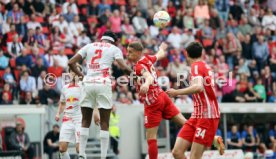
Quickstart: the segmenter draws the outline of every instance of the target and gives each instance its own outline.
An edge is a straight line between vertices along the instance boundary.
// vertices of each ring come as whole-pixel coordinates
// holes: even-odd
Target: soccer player
[[[108,31],[103,34],[100,42],[96,42],[86,45],[78,51],[76,55],[69,60],[68,64],[70,68],[74,72],[79,76],[83,77],[84,75],[77,69],[76,64],[79,60],[86,59],[87,74],[83,79],[82,93],[83,93],[82,97],[80,101],[82,116],[82,125],[80,135],[80,150],[79,154],[80,158],[86,158],[85,151],[86,146],[89,132],[93,110],[96,106],[98,107],[100,116],[100,125],[101,129],[100,132],[101,154],[101,159],[106,158],[109,141],[109,122],[110,114],[112,107],[112,91],[110,75],[110,70],[112,63],[116,60],[123,70],[124,69],[130,73],[132,71],[130,67],[128,67],[124,61],[122,52],[119,48],[115,46],[117,39],[116,35],[112,32]]]
[[[67,152],[68,144],[71,143],[76,143],[76,150],[78,154],[79,152],[79,142],[81,123],[81,119],[82,117],[79,102],[81,95],[81,88],[79,84],[78,85],[78,80],[74,72],[72,72],[69,68],[70,78],[71,79],[72,79],[69,84],[63,86],[61,93],[59,107],[58,106],[58,111],[55,117],[56,122],[57,120],[58,122],[60,118],[60,114],[63,113],[62,125],[60,133],[59,142],[59,151],[60,159],[70,159],[69,153]],[[81,68],[79,65],[78,68],[81,72]]]
[[[212,71],[208,65],[203,61],[201,57],[203,48],[201,44],[197,42],[193,42],[188,45],[186,49],[187,55],[187,60],[191,67],[190,86],[186,88],[177,90],[171,89],[167,91],[167,94],[172,97],[179,95],[187,95],[192,94],[194,106],[194,111],[190,119],[186,122],[182,128],[179,133],[173,150],[173,154],[174,158],[179,159],[185,158],[184,153],[191,145],[191,150],[190,159],[199,159],[202,157],[204,150],[211,146],[219,123],[220,117],[220,113],[219,109],[218,104],[214,90],[213,83]],[[219,146],[220,153],[222,154],[224,150],[224,146],[221,138],[214,141],[216,142],[215,146]]]
[[[148,151],[150,159],[157,159],[158,155],[157,138],[157,133],[159,125],[162,119],[169,119],[175,122],[180,125],[184,125],[186,120],[165,92],[158,86],[157,81],[157,77],[154,66],[153,67],[154,63],[166,56],[165,50],[167,49],[167,44],[163,43],[160,45],[159,50],[156,55],[151,56],[147,55],[143,56],[143,45],[139,42],[133,42],[128,45],[127,49],[128,55],[128,60],[135,63],[134,70],[135,73],[138,77],[136,87],[136,89],[139,93],[139,98],[142,103],[144,103],[144,125],[146,129],[146,136],[148,144]]]

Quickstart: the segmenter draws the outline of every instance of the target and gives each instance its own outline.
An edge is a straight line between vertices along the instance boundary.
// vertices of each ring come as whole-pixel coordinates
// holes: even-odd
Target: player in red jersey
[[[191,151],[190,159],[199,159],[202,157],[204,150],[212,145],[218,126],[220,118],[220,113],[219,109],[218,104],[214,90],[214,85],[212,75],[212,71],[208,65],[201,59],[203,46],[197,42],[192,42],[186,49],[187,54],[188,56],[187,60],[191,67],[190,86],[186,88],[177,90],[171,89],[167,91],[167,94],[172,97],[179,95],[187,95],[192,94],[194,107],[194,111],[190,119],[186,122],[182,128],[179,133],[173,150],[173,154],[174,158],[179,159],[185,158],[184,153],[190,146],[192,146]],[[220,144],[219,148],[222,154],[224,150],[224,145],[222,144],[222,140],[221,138],[217,140],[214,140]]]
[[[158,155],[157,138],[157,133],[159,125],[162,119],[169,119],[181,125],[183,125],[186,121],[186,120],[165,92],[158,86],[157,81],[157,77],[154,66],[153,66],[155,62],[165,57],[166,55],[165,51],[167,48],[167,44],[163,43],[160,45],[159,50],[157,54],[152,56],[149,55],[143,56],[143,45],[139,42],[133,42],[128,45],[127,52],[128,50],[128,60],[135,63],[134,70],[135,73],[138,78],[136,88],[139,93],[139,98],[142,104],[144,102],[144,125],[146,129],[146,136],[148,144],[148,151],[150,159],[157,159]]]

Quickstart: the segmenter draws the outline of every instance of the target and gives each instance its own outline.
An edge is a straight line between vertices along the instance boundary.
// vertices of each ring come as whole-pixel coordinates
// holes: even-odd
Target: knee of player
[[[109,128],[109,123],[108,122],[100,121],[101,128],[102,130],[106,130],[106,132]]]
[[[191,159],[197,159],[201,157],[198,153],[192,152],[191,151],[190,158]]]
[[[157,134],[152,132],[146,132],[146,136],[147,140],[152,139],[157,139]]]
[[[179,158],[179,156],[183,155],[184,153],[184,151],[182,155],[182,152],[181,151],[174,148],[172,151],[172,154],[174,158]]]
[[[67,146],[60,144],[59,147],[59,151],[62,153],[67,151]]]
[[[82,120],[82,127],[89,128],[90,124],[91,123],[87,120]]]

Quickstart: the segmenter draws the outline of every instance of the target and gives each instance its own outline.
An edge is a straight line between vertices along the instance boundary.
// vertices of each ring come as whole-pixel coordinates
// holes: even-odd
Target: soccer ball
[[[165,11],[159,11],[155,13],[153,19],[153,21],[155,25],[156,26],[160,28],[164,28],[165,27],[169,24],[170,20],[170,15]]]

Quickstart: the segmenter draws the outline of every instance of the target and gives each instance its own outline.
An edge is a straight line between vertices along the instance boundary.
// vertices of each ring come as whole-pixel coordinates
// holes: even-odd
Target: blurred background
[[[62,73],[66,72],[68,60],[84,45],[98,40],[106,30],[111,30],[119,36],[118,46],[126,56],[126,46],[130,41],[141,40],[145,48],[144,54],[155,54],[161,41],[166,41],[169,45],[166,58],[156,64],[156,70],[158,74],[158,83],[162,85],[162,89],[187,87],[184,83],[177,84],[177,73],[181,73],[183,77],[187,77],[190,69],[186,62],[185,47],[192,41],[200,41],[204,47],[203,59],[212,67],[215,81],[217,97],[223,114],[220,129],[217,133],[223,137],[229,149],[238,149],[252,157],[258,158],[275,155],[276,145],[275,107],[276,94],[276,0],[55,0],[1,0],[0,8],[0,126],[2,143],[0,157],[21,155],[22,151],[27,158],[41,158],[46,157],[57,152],[58,133],[60,124],[54,121],[62,83]],[[140,123],[143,109],[134,88],[127,85],[118,85],[115,79],[125,75],[116,63],[113,63],[113,97],[120,119],[114,126],[120,127],[121,134],[115,137],[119,144],[119,152],[111,147],[109,151],[110,156],[122,158],[143,158],[145,154],[143,127]],[[170,152],[179,128],[172,123],[164,122],[163,127],[160,131],[160,151]],[[155,27],[152,20],[155,12],[161,10],[165,10],[171,15],[171,22],[169,26],[163,29]],[[188,119],[191,110],[192,100],[190,96],[182,96],[172,99]],[[99,143],[97,139],[97,126],[91,126],[90,155],[97,157]],[[13,140],[18,140],[26,142],[28,149],[18,152],[18,145],[14,144]],[[13,135],[18,132],[26,133],[24,139],[16,139]],[[50,145],[42,140],[50,136],[53,141]],[[55,76],[55,79],[49,78],[49,73]],[[50,131],[54,131],[48,136],[46,134]],[[81,64],[85,66],[86,60]]]

